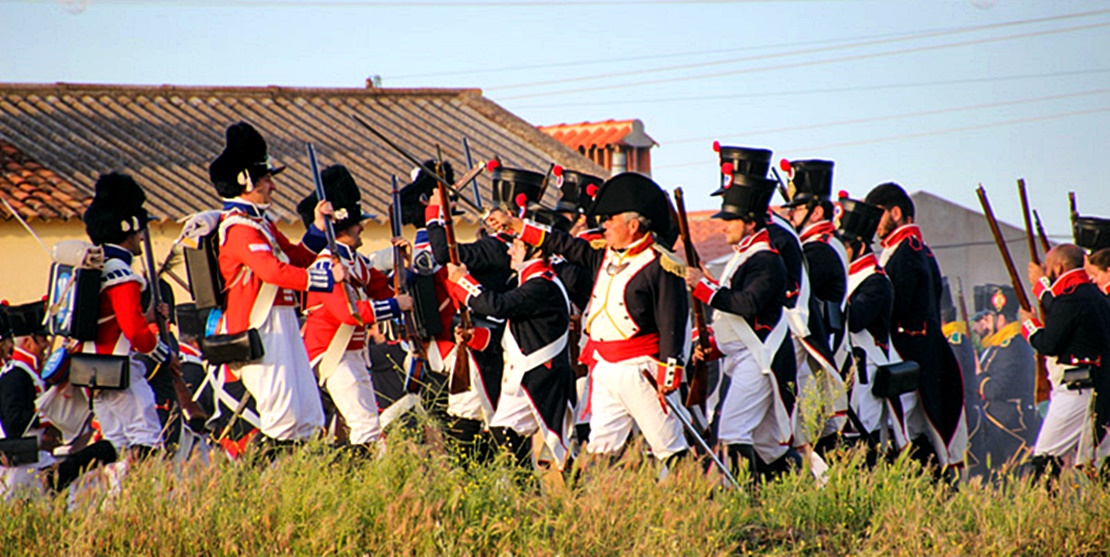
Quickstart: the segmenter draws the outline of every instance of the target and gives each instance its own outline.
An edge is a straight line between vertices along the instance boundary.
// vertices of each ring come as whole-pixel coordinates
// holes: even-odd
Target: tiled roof
[[[12,144],[0,139],[0,194],[25,220],[40,219],[67,219],[80,217],[91,198],[65,179],[27,156]],[[4,218],[10,219],[11,215],[5,209],[0,211]]]
[[[596,147],[603,147],[611,145],[626,145],[634,147],[649,147],[658,144],[643,132],[643,124],[639,119],[623,120],[610,120],[599,122],[585,122],[574,124],[561,124],[539,127],[540,130],[550,135],[562,143],[573,149]]]
[[[460,140],[466,135],[476,162],[499,156],[505,165],[542,170],[551,162],[594,175],[608,175],[605,170],[489,100],[477,89],[408,89],[134,86],[54,84],[0,84],[0,138],[43,167],[42,190],[20,194],[11,181],[0,181],[1,194],[10,200],[31,197],[39,201],[27,203],[39,218],[74,218],[84,209],[99,174],[117,169],[131,173],[148,192],[148,208],[155,218],[173,219],[218,206],[219,200],[208,178],[207,165],[222,150],[226,126],[240,120],[249,121],[266,137],[273,160],[289,168],[279,179],[274,207],[279,217],[296,221],[295,204],[313,188],[303,141],[314,141],[321,167],[340,162],[349,168],[362,189],[368,211],[387,219],[391,173],[405,185],[413,165],[361,128],[348,114],[354,112],[420,159],[434,158],[437,143],[460,177],[466,165]],[[551,187],[546,200],[553,205],[559,194]],[[488,199],[488,177],[478,178]]]
[[[700,258],[707,263],[732,252],[732,248],[727,243],[721,229],[723,221],[710,219],[711,215],[715,214],[717,210],[707,210],[705,211],[692,211],[687,214],[691,237]],[[685,256],[682,242],[676,244],[677,252],[684,260]]]

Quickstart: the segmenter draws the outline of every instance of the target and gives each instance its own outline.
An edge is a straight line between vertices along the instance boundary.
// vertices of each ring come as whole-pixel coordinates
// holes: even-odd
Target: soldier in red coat
[[[210,179],[224,202],[218,231],[220,272],[227,286],[226,310],[222,330],[230,335],[257,328],[264,350],[263,357],[233,367],[256,402],[261,424],[260,431],[270,441],[282,443],[307,439],[315,435],[324,424],[324,415],[316,383],[300,333],[297,314],[298,292],[329,292],[346,278],[344,267],[327,264],[311,269],[317,255],[308,245],[322,250],[324,221],[331,209],[325,204],[317,205],[313,224],[300,244],[294,244],[281,233],[267,214],[276,186],[274,177],[285,168],[271,164],[266,145],[259,132],[244,121],[227,128],[227,147],[209,166]]]
[[[335,212],[336,255],[326,249],[320,252],[313,267],[324,267],[337,258],[345,268],[348,278],[346,287],[338,287],[327,293],[309,292],[307,299],[307,317],[303,332],[306,347],[310,361],[317,372],[320,383],[328,392],[350,430],[349,441],[352,445],[366,445],[376,442],[381,436],[379,410],[365,350],[367,343],[367,328],[378,322],[399,318],[402,312],[411,309],[413,300],[406,294],[395,296],[386,276],[372,267],[368,258],[356,251],[361,244],[362,221],[373,216],[362,212],[359,190],[348,170],[340,164],[326,168],[321,173],[326,195]],[[307,228],[311,228],[318,199],[314,192],[300,202],[298,210]],[[357,320],[351,309],[351,301],[357,313]]]

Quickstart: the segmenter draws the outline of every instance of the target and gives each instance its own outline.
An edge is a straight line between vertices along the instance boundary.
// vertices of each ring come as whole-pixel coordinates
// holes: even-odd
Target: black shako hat
[[[342,165],[335,165],[325,168],[321,173],[321,178],[327,199],[331,204],[335,212],[333,228],[337,231],[345,229],[366,219],[373,218],[374,215],[361,211],[361,193],[348,169]],[[315,207],[318,202],[317,196],[314,191],[299,202],[296,209],[302,220],[306,229],[311,226],[315,218]]]
[[[986,284],[974,286],[974,309],[978,317],[985,313],[1003,314],[1009,321],[1016,319],[1019,307],[1014,289],[1010,286],[1004,285]]]
[[[412,170],[412,181],[400,189],[398,193],[400,198],[402,225],[411,225],[418,229],[426,225],[425,213],[426,201],[437,187],[438,181],[435,176],[428,173],[422,168],[418,167]],[[440,167],[446,181],[451,184],[455,182],[453,169],[448,161],[444,161]],[[436,170],[437,161],[432,158],[423,162],[423,166],[429,169]]]
[[[1072,225],[1073,231],[1073,237],[1076,245],[1093,253],[1110,246],[1110,219],[1096,217],[1078,216],[1074,220]]]
[[[146,199],[145,193],[132,177],[121,173],[113,172],[99,177],[95,185],[94,197],[83,216],[87,235],[94,244],[99,245],[107,243],[117,244],[123,242],[129,235],[145,229],[149,220],[149,216],[143,205]]]
[[[44,322],[46,314],[45,302],[40,300],[15,306],[5,307],[12,337],[13,336],[49,335]]]
[[[563,169],[561,173],[556,175],[557,183],[562,193],[560,200],[556,203],[555,210],[560,212],[575,213],[586,213],[601,186],[604,182],[603,178],[574,171]]]
[[[844,240],[857,241],[869,245],[873,240],[883,214],[883,210],[866,202],[842,196],[839,200],[842,210],[839,220],[838,232]]]
[[[494,206],[499,207],[514,214],[518,214],[520,209],[540,202],[539,198],[546,175],[528,170],[504,167],[495,160],[490,162],[487,168],[491,173],[492,182],[491,187],[492,199]]]
[[[654,233],[660,245],[669,249],[673,247],[679,236],[677,224],[672,220],[673,207],[667,194],[650,178],[635,172],[625,172],[611,178],[602,184],[588,215],[595,218],[611,216],[627,212],[636,212],[650,221],[650,231]]]
[[[791,201],[785,205],[790,208],[821,200],[829,201],[832,194],[833,169],[834,161],[812,159],[804,160],[788,161],[791,169],[791,176],[787,188]]]
[[[770,168],[772,155],[772,151],[768,149],[736,146],[721,146],[718,142],[714,142],[713,147],[718,154],[719,164],[722,168],[726,164],[732,164],[733,173],[748,175],[759,178],[765,178]],[[716,196],[724,194],[725,188],[723,180],[721,186],[710,195]]]
[[[234,198],[251,189],[255,182],[267,175],[276,175],[284,170],[285,166],[274,166],[268,154],[267,144],[258,131],[247,122],[239,122],[229,127],[226,132],[226,144],[224,150],[209,166],[209,176],[218,194],[223,198]]]
[[[722,188],[724,192],[722,202],[721,210],[710,217],[715,219],[730,220],[741,219],[766,220],[768,208],[777,186],[775,181],[762,177],[736,172],[732,163],[725,163],[722,167]]]

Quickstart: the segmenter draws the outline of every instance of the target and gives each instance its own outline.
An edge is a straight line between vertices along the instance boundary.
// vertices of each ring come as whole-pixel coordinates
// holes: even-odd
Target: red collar
[[[830,235],[835,233],[836,229],[835,225],[830,221],[821,221],[805,228],[800,236],[800,241],[804,243],[808,240],[815,237],[825,235]]]
[[[541,275],[552,269],[546,260],[540,259],[536,259],[529,262],[525,262],[525,267],[519,272],[520,284],[532,278],[537,275]]]
[[[38,358],[19,347],[14,347],[12,354],[12,360],[23,364],[36,373],[40,371]]]
[[[1108,283],[1102,286],[1100,286],[1100,291],[1105,295],[1110,295],[1110,282],[1108,282]]]
[[[1050,289],[1054,297],[1072,293],[1076,287],[1082,284],[1090,283],[1090,277],[1083,268],[1078,268],[1067,272],[1060,276],[1052,285]]]
[[[873,252],[872,252],[855,259],[850,265],[849,270],[849,274],[852,275],[865,270],[870,267],[877,269],[879,269],[879,266],[877,258]]]
[[[908,238],[915,238],[919,244],[923,243],[923,237],[919,227],[915,224],[906,224],[891,232],[887,237],[882,240],[881,244],[884,249],[895,247]]]
[[[179,348],[181,353],[186,355],[193,356],[198,358],[202,357],[202,352],[198,349],[188,344],[181,342],[183,343],[179,343]]]
[[[627,247],[621,256],[628,257],[634,256],[647,250],[653,245],[653,236],[649,233],[644,236],[644,237]]]
[[[758,243],[762,243],[769,244],[769,232],[764,228],[755,233],[744,238],[737,244],[734,247],[735,251],[742,253]]]

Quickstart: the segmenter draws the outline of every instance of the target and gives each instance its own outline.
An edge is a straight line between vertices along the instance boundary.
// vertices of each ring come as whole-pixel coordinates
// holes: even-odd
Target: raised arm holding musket
[[[590,242],[530,221],[525,221],[502,212],[492,214],[487,221],[493,228],[513,230],[522,241],[594,271],[595,283],[583,329],[589,338],[581,359],[592,362],[591,431],[587,451],[594,454],[616,454],[624,444],[634,423],[639,426],[656,457],[663,460],[688,450],[681,423],[669,410],[663,398],[678,388],[682,380],[687,339],[688,297],[682,277],[683,267],[669,250],[676,238],[666,194],[651,179],[635,173],[624,173],[608,180],[601,188],[592,209],[605,228],[606,247],[593,247]]]
[[[706,276],[700,269],[687,267],[685,279],[696,299],[716,310],[713,326],[714,353],[723,355],[722,373],[731,377],[727,392],[721,394],[717,438],[727,446],[732,468],[748,467],[754,480],[785,470],[792,432],[791,412],[794,408],[796,371],[793,346],[788,340],[789,327],[782,313],[786,301],[787,271],[781,256],[771,247],[766,218],[768,205],[777,188],[773,180],[748,178],[741,184],[732,182],[733,175],[725,175],[722,209],[712,217],[722,221],[722,233],[734,251],[719,280]],[[712,357],[699,347],[694,358],[705,359]],[[735,167],[725,163],[721,171],[731,174]]]
[[[367,329],[380,322],[401,317],[402,312],[412,308],[411,298],[403,294],[394,295],[386,276],[371,266],[369,260],[357,251],[362,242],[363,221],[373,216],[362,212],[360,191],[349,171],[340,164],[323,169],[321,178],[326,197],[334,211],[335,254],[328,249],[320,252],[313,267],[322,268],[334,261],[344,266],[347,276],[345,291],[342,285],[329,292],[309,292],[307,298],[307,316],[303,330],[305,344],[309,359],[317,371],[319,382],[328,392],[350,430],[349,441],[351,445],[365,447],[379,440],[381,436],[378,405],[364,352],[367,341]],[[297,207],[306,228],[313,227],[314,209],[320,201],[314,192],[302,200]],[[352,302],[359,319],[350,312]]]
[[[321,202],[314,210],[314,223],[300,244],[294,244],[281,233],[267,214],[276,186],[274,177],[285,168],[271,165],[264,139],[251,125],[241,122],[228,128],[226,148],[209,166],[210,178],[224,203],[219,226],[219,269],[227,286],[226,307],[221,332],[240,335],[255,329],[263,347],[262,356],[236,366],[236,370],[256,402],[261,424],[261,432],[272,445],[286,445],[313,437],[324,424],[324,415],[315,379],[300,335],[296,307],[299,302],[298,291],[331,292],[335,285],[346,278],[345,266],[328,264],[312,267],[325,241],[323,230],[331,207]]]

